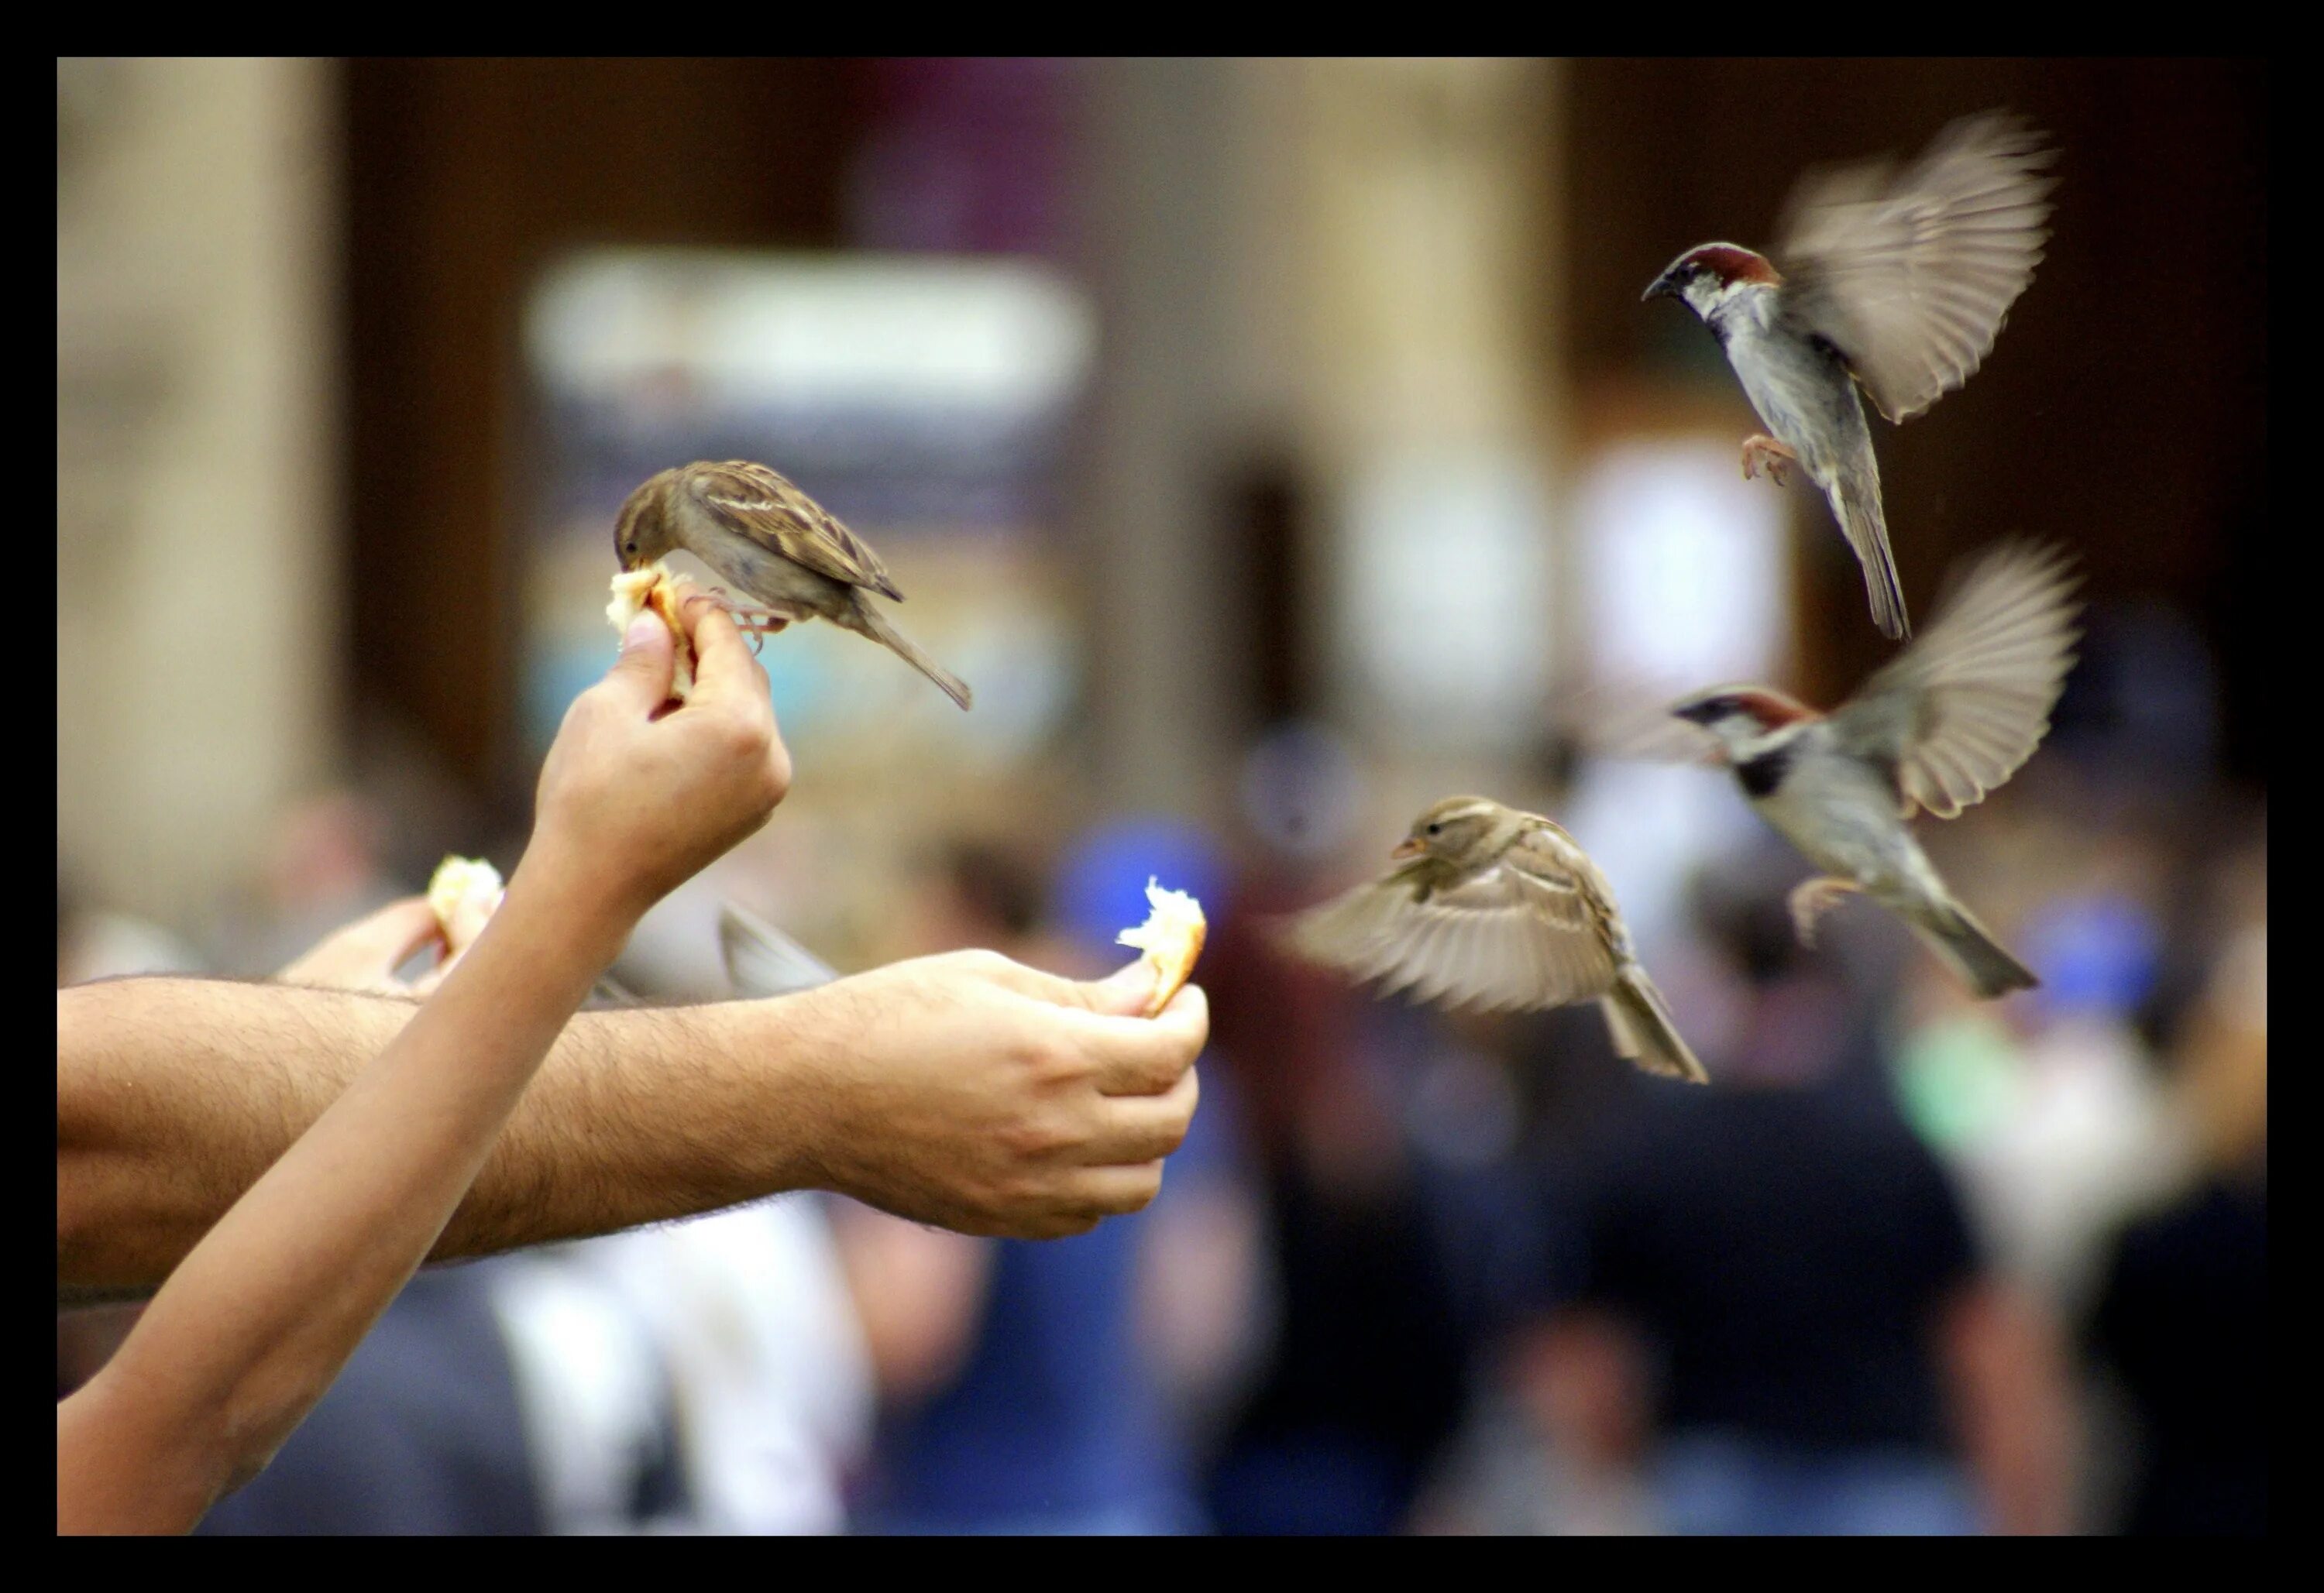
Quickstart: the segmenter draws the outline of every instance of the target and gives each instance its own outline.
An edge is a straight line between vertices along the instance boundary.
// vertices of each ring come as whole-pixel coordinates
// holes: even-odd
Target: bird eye
[[[1428,835],[1434,836],[1441,833],[1443,827],[1441,822],[1434,822],[1427,825],[1425,832]]]

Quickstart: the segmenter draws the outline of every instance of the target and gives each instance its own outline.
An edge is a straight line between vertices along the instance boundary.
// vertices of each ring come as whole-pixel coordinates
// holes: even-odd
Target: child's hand
[[[763,824],[788,788],[791,768],[773,716],[766,679],[728,617],[706,603],[684,607],[696,658],[696,683],[688,702],[666,711],[673,669],[673,641],[665,622],[650,611],[631,624],[620,658],[605,677],[573,703],[545,762],[538,788],[535,830],[519,874],[549,878],[585,911],[601,915],[622,935],[661,897]]]

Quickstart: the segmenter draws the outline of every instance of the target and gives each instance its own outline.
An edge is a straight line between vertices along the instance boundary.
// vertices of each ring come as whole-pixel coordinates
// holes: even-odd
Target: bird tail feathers
[[[869,601],[859,599],[855,605],[853,619],[849,627],[890,649],[932,681],[964,711],[972,707],[973,695],[970,686],[938,664],[917,644],[892,625]]]
[[[1914,918],[1912,926],[1927,945],[1967,982],[1980,999],[1993,999],[2017,990],[2035,988],[2039,979],[1999,944],[1966,909],[1948,902],[1926,918]]]
[[[1709,1075],[1677,1030],[1660,993],[1643,970],[1634,964],[1625,969],[1600,1003],[1616,1051],[1644,1071],[1697,1083],[1708,1083]]]
[[[1887,533],[1877,473],[1843,469],[1832,483],[1830,497],[1847,539],[1860,561],[1875,624],[1888,639],[1903,640],[1911,635],[1904,601]]]

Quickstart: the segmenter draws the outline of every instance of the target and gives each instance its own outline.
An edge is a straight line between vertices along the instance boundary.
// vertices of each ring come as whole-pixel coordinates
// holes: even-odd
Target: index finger
[[[707,602],[682,605],[692,620],[690,637],[696,654],[696,703],[743,700],[765,705],[770,703],[764,678],[738,629],[725,612]]]
[[[1065,1008],[1063,1015],[1090,1051],[1095,1083],[1101,1093],[1113,1096],[1154,1095],[1168,1091],[1194,1063],[1207,1040],[1209,1019],[1207,998],[1200,987],[1189,984],[1155,1017],[1112,1016]]]

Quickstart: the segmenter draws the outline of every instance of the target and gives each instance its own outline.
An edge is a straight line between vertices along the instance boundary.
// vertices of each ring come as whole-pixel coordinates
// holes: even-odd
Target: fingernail
[[[663,622],[650,611],[645,611],[634,617],[629,624],[622,640],[622,650],[628,651],[650,643],[656,631],[666,629]]]

